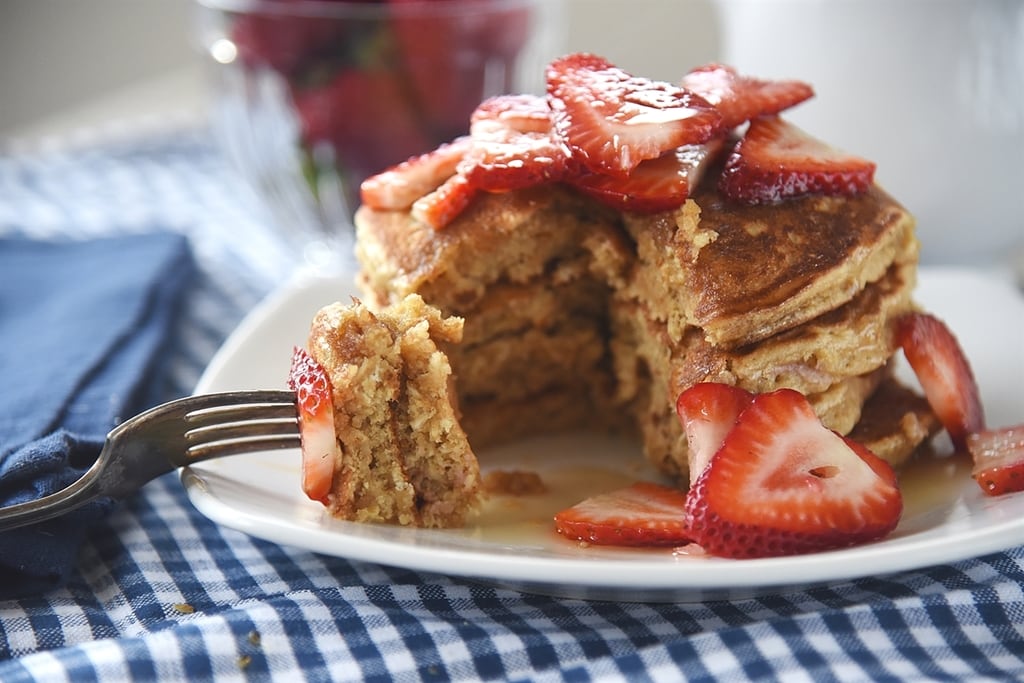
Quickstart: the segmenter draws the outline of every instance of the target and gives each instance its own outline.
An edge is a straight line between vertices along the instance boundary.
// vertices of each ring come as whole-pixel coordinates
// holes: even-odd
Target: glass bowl
[[[358,185],[368,176],[467,132],[471,111],[486,97],[506,92],[543,92],[543,67],[556,53],[561,36],[559,3],[546,0],[197,0],[198,40],[211,69],[213,130],[227,155],[264,201],[274,220],[305,263],[326,269],[352,259],[352,216],[358,205]]]

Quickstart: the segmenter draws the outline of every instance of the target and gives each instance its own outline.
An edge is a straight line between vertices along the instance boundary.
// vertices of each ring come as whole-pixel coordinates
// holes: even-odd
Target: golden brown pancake
[[[419,297],[412,295],[375,313],[358,302],[325,306],[313,318],[308,343],[309,354],[325,368],[332,385],[335,429],[342,456],[335,463],[328,508],[334,516],[355,521],[372,521],[431,527],[461,526],[477,505],[480,480],[479,465],[459,421],[456,402],[450,390],[450,367],[444,350],[461,338],[462,320],[443,317]]]
[[[850,438],[865,446],[882,459],[897,467],[905,463],[915,452],[917,448],[941,430],[941,424],[924,398],[901,384],[895,378],[888,378],[872,395],[863,407],[861,418],[849,434]]]
[[[630,258],[629,247],[615,214],[561,187],[548,185],[507,193],[481,195],[444,230],[437,231],[413,219],[406,211],[375,211],[364,206],[356,212],[357,255],[362,266],[360,278],[368,300],[380,305],[416,292],[449,315],[471,308],[495,283],[531,283],[537,278],[563,271],[563,278],[586,273],[589,268],[605,267],[604,279],[613,279],[615,270],[621,272]]]
[[[625,224],[638,246],[639,266],[629,290],[633,297],[644,302],[656,318],[667,322],[671,338],[678,341],[689,327],[701,328],[710,343],[732,346],[749,344],[803,323],[846,303],[871,282],[877,281],[895,264],[916,264],[918,249],[912,216],[877,186],[859,197],[808,197],[790,200],[769,208],[727,202],[706,187],[677,211],[648,216],[627,216]]]
[[[466,340],[451,353],[465,429],[475,445],[556,429],[618,425],[639,432],[647,457],[668,474],[686,477],[686,443],[674,408],[679,392],[698,381],[720,381],[761,393],[785,386],[803,391],[827,426],[846,434],[860,418],[863,404],[887,375],[886,366],[895,350],[890,321],[911,307],[918,249],[912,216],[878,187],[859,197],[808,197],[769,207],[749,207],[725,202],[706,187],[679,209],[647,217],[613,212],[562,186],[548,185],[504,193],[483,193],[444,230],[436,231],[414,220],[407,212],[359,209],[357,253],[362,265],[361,285],[378,306],[416,291],[445,314],[466,318]],[[888,433],[902,445],[914,441],[896,419]]]
[[[709,343],[699,328],[691,328],[677,346],[666,340],[664,344],[681,349],[686,358],[672,378],[674,386],[678,391],[697,382],[714,381],[737,385],[754,393],[768,392],[783,387],[793,388],[808,395],[820,392],[844,378],[866,374],[884,366],[897,349],[891,326],[898,317],[914,308],[912,294],[915,282],[914,265],[897,265],[877,282],[869,285],[850,301],[811,320],[756,343],[736,348]]]

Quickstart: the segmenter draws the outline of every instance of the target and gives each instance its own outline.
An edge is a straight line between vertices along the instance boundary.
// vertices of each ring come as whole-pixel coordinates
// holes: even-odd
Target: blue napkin
[[[61,489],[81,476],[95,460],[109,431],[119,422],[159,401],[167,387],[161,384],[163,349],[184,290],[196,269],[185,237],[167,232],[70,242],[44,242],[21,239],[0,239],[0,500],[0,506],[32,500]],[[67,578],[89,527],[108,513],[114,501],[98,501],[58,519],[0,533],[0,599],[31,595],[61,585]]]

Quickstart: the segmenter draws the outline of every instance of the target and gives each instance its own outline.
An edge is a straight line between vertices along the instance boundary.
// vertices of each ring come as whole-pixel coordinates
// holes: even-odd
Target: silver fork
[[[295,394],[289,391],[265,390],[215,393],[187,397],[160,405],[127,420],[109,432],[104,446],[96,461],[82,477],[62,490],[35,500],[0,508],[0,532],[60,516],[100,497],[122,498],[135,492],[152,479],[181,467],[219,457],[275,449],[292,448],[300,446]]]

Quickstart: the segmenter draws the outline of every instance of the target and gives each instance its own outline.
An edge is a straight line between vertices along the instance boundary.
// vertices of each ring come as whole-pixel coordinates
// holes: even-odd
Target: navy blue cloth
[[[196,270],[188,244],[181,234],[157,233],[78,241],[47,242],[16,238],[0,240],[0,375],[5,389],[0,394],[0,506],[33,500],[61,489],[81,476],[97,457],[108,431],[120,421],[154,404],[159,383],[161,348],[166,341],[185,286]],[[65,517],[0,534],[0,599],[51,589],[65,580],[88,527],[107,512],[114,501],[97,501]]]

